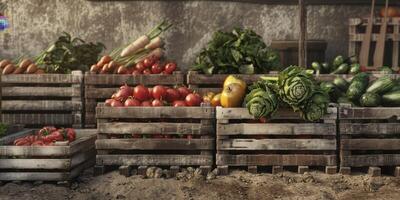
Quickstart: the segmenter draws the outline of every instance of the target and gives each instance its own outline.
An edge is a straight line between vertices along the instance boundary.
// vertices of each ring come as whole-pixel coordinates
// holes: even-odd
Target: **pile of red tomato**
[[[202,98],[199,94],[195,93],[187,87],[183,86],[175,88],[159,85],[152,87],[146,87],[142,85],[138,85],[132,88],[125,84],[126,85],[121,86],[117,92],[112,95],[111,99],[107,99],[105,102],[106,106],[116,107],[149,106],[159,107],[160,106],[172,106],[176,107],[193,106],[199,106],[202,102]]]
[[[163,63],[158,58],[154,57],[149,57],[151,58],[147,58],[142,61],[138,62],[135,66],[132,72],[132,75],[147,74],[172,74],[177,69],[177,65],[175,62],[171,62]]]
[[[60,141],[67,141],[71,142],[75,140],[76,138],[76,132],[71,128],[62,129],[58,129],[54,127],[45,127],[41,129],[40,129],[37,134],[33,135],[30,135],[14,140],[13,144],[17,146],[50,146],[54,145],[55,142]]]

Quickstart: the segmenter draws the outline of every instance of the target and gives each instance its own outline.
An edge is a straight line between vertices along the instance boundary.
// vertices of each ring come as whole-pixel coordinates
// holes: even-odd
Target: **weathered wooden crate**
[[[394,167],[396,176],[400,176],[400,107],[373,107],[369,108],[365,107],[351,107],[351,105],[340,105],[339,112],[339,127],[340,147],[340,172],[344,174],[348,174],[351,172],[351,168],[362,167],[370,167],[368,172],[372,175],[380,175],[381,171],[381,167]]]
[[[130,172],[125,170],[137,167],[143,171],[148,166],[153,166],[170,167],[172,171],[179,170],[179,166],[200,166],[204,173],[210,170],[214,162],[215,138],[215,131],[213,121],[215,117],[215,108],[209,106],[193,107],[108,107],[100,103],[96,109],[96,116],[98,123],[98,139],[96,142],[97,155],[95,171],[99,174],[105,173],[105,167],[116,166],[120,166],[121,171],[126,171],[125,175],[129,176]],[[132,134],[146,135],[150,137],[154,135],[171,136],[171,138],[131,138]],[[184,138],[177,138],[176,135],[182,135]],[[191,134],[192,138],[184,137]]]
[[[282,171],[283,167],[298,167],[298,172],[303,173],[311,166],[326,167],[326,173],[336,173],[337,165],[337,156],[336,152],[337,148],[336,131],[337,107],[330,107],[326,116],[319,122],[314,123],[306,122],[300,118],[299,113],[295,113],[290,109],[279,109],[268,123],[261,123],[248,113],[247,108],[227,108],[217,107],[217,145],[216,164],[221,174],[228,174],[229,168],[242,166],[247,167],[249,172],[256,173],[259,168],[272,166],[272,173],[278,173]]]
[[[220,93],[222,90],[224,81],[229,74],[214,74],[212,75],[202,74],[196,71],[189,71],[187,75],[187,85],[192,89],[198,93],[202,95],[208,92]],[[237,77],[244,81],[249,85],[258,80],[262,76],[277,76],[277,72],[272,72],[269,74],[256,74],[252,75],[238,74],[233,74]]]
[[[384,66],[392,66],[395,70],[399,69],[400,65],[399,61],[400,51],[399,52],[400,44],[400,17],[396,18],[388,18],[388,23],[386,38],[384,62]],[[348,52],[350,56],[354,55],[358,56],[360,53],[362,41],[366,34],[366,31],[368,19],[366,18],[350,18],[349,21],[349,52]],[[372,61],[375,49],[377,39],[378,39],[381,23],[382,25],[383,18],[374,18],[373,29],[371,37],[371,46],[369,58],[370,58],[370,66],[372,66]]]
[[[94,165],[96,150],[95,152],[96,129],[80,129],[76,130],[77,134],[77,139],[69,144],[61,146],[15,146],[12,144],[15,139],[28,135],[36,133],[36,130],[30,129],[0,138],[0,181],[71,181],[81,173],[85,169]]]
[[[72,74],[26,74],[6,75],[2,76],[1,81],[2,92],[1,113],[2,122],[8,124],[22,124],[29,128],[39,128],[47,125],[51,125],[67,127],[73,127],[77,128],[82,127],[82,122],[81,118],[82,112],[82,90],[83,76],[81,71],[73,71]]]
[[[184,83],[184,79],[183,75],[179,70],[170,75],[153,74],[149,75],[135,75],[137,76],[130,75],[108,74],[91,74],[89,73],[85,74],[85,78],[84,82],[85,86],[85,123],[84,121],[85,127],[96,127],[96,121],[95,112],[97,103],[102,102],[111,97],[114,92],[116,92],[116,88],[118,88],[125,83],[129,85],[133,85],[142,84],[148,86],[161,85],[170,86],[179,85]]]

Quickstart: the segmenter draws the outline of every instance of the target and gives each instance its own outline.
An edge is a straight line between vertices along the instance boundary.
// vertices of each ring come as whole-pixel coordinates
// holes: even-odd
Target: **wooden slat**
[[[344,156],[341,160],[341,166],[361,167],[368,166],[396,166],[400,165],[400,154],[380,154],[376,155],[358,155]]]
[[[90,99],[106,99],[111,97],[113,93],[115,93],[118,89],[118,87],[113,87],[111,88],[87,88],[85,91],[85,98]]]
[[[69,145],[70,147],[69,155],[73,155],[82,151],[86,151],[88,149],[95,148],[95,142],[97,138],[97,136],[95,135],[89,135],[87,136],[86,136],[78,138]]]
[[[188,75],[187,76],[187,82],[190,86],[190,84],[197,85],[202,85],[206,84],[209,85],[213,84],[218,85],[222,85],[224,81],[229,74],[215,74],[211,75],[201,74],[195,71],[189,71]],[[235,74],[236,77],[244,81],[248,84],[250,84],[258,80],[262,76],[278,76],[275,74],[257,74],[251,75],[239,74]]]
[[[16,83],[14,84],[22,83],[26,84],[27,83],[45,83],[50,85],[51,84],[62,84],[60,83],[70,84],[81,83],[83,79],[83,75],[81,74],[28,74],[16,74],[18,75],[10,74],[12,75],[2,76],[2,83]]]
[[[361,42],[366,34],[364,33],[360,33],[356,34],[350,34],[349,37],[349,41],[356,42]],[[400,34],[387,33],[386,36],[386,40],[399,41],[400,37]],[[378,40],[379,34],[380,33],[375,33],[371,34],[371,41],[377,42],[376,41]]]
[[[125,83],[129,85],[145,84],[148,85],[170,85],[183,84],[183,75],[179,72],[175,72],[174,74],[170,75],[155,74],[149,75],[139,75],[135,76],[129,75],[105,74],[85,74],[85,85],[121,85]]]
[[[166,118],[181,118],[204,119],[210,119],[214,118],[215,108],[211,107],[107,107],[100,103],[96,109],[96,116],[98,119],[107,118],[117,118],[122,119],[139,118],[143,119],[144,118],[159,118],[157,119]]]
[[[47,125],[51,124],[54,125],[71,125],[73,122],[73,118],[72,114],[48,114],[36,113],[24,114],[20,113],[22,114],[2,114],[3,121],[4,123],[13,124],[17,124],[34,125],[38,124]]]
[[[49,169],[54,170],[52,169],[66,170],[70,168],[71,164],[71,160],[69,159],[0,159],[0,169]]]
[[[0,138],[0,145],[4,145],[12,143],[15,139],[28,135],[34,133],[34,130],[30,129],[28,130],[24,130],[17,133],[11,134],[4,137]]]
[[[166,134],[191,134],[195,135],[202,134],[209,134],[214,132],[212,125],[203,125],[200,123],[134,123],[115,122],[111,123],[98,123],[98,129],[100,133],[123,134],[133,134],[131,133],[140,134],[161,134],[159,133]]]
[[[87,150],[81,152],[73,156],[70,161],[70,168],[72,168],[76,167],[85,162],[91,159],[95,160],[94,159],[96,155],[96,151],[94,147],[94,146],[91,148],[87,148]]]
[[[5,181],[30,181],[34,180],[41,181],[53,181],[68,180],[70,173],[68,172],[0,172],[0,180]]]
[[[223,139],[223,140],[217,140],[218,150],[336,150],[336,139]]]
[[[350,108],[344,107],[340,107],[339,119],[388,119],[393,117],[397,117],[397,119],[400,119],[400,107],[356,107]]]
[[[41,96],[54,97],[77,97],[81,96],[81,92],[80,88],[74,87],[30,87],[26,86],[26,87],[19,86],[11,87],[6,87],[6,86],[2,88],[2,95],[5,97],[11,96],[16,97],[26,96],[29,97],[37,97]]]
[[[81,110],[82,108],[82,102],[78,101],[53,100],[3,100],[2,103],[1,107],[3,111],[18,111],[28,110],[37,111],[70,111]]]
[[[318,123],[312,124],[308,123],[304,124],[298,123],[280,123],[276,124],[272,123],[262,124],[254,124],[246,123],[234,124],[228,123],[230,124],[217,124],[217,135],[336,135],[336,124],[324,124]]]
[[[400,150],[400,139],[342,139],[341,142],[341,148],[344,150]]]
[[[337,165],[336,155],[299,155],[301,154],[295,155],[267,155],[263,154],[243,155],[236,155],[216,154],[216,164],[218,165],[241,166],[245,165],[268,166],[276,165],[287,166],[298,166],[302,165],[307,166],[322,166]]]
[[[64,156],[69,154],[69,146],[15,146],[9,145],[11,146],[0,146],[0,156]]]
[[[213,159],[211,155],[96,155],[96,164],[105,165],[132,165],[137,166],[141,165],[158,166],[166,166],[179,165],[183,166],[194,165],[213,165]]]
[[[398,123],[341,123],[339,124],[340,130],[340,134],[342,135],[346,134],[347,135],[360,135],[360,134],[364,135],[368,134],[369,135],[400,135],[400,124]]]
[[[192,140],[184,139],[97,139],[96,142],[96,149],[99,150],[109,149],[122,150],[210,150],[215,149],[214,143],[214,139],[190,139]]]
[[[227,108],[217,107],[216,109],[217,115],[217,119],[222,119],[226,120],[233,119],[254,119],[254,117],[249,113],[247,108]],[[271,119],[301,119],[300,113],[299,112],[295,112],[294,113],[292,109],[280,109],[273,115]],[[322,119],[337,119],[337,108],[328,108],[328,114],[323,117]]]

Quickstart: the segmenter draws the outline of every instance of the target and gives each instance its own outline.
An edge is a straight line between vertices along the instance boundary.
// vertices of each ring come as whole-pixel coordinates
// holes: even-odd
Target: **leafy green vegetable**
[[[251,89],[250,93],[246,95],[245,100],[246,107],[248,108],[250,114],[251,114],[256,118],[258,119],[262,117],[269,117],[277,110],[279,101],[278,102],[278,97],[271,87],[272,87],[269,82],[265,81],[259,81],[255,83],[249,88]]]
[[[96,63],[98,59],[100,54],[106,47],[101,43],[87,43],[83,40],[79,38],[72,38],[70,34],[64,32],[53,45],[44,52],[36,59],[38,65],[43,65],[47,73],[69,73],[73,70],[78,70],[87,71],[91,65]]]
[[[253,31],[248,29],[235,28],[232,32],[228,32],[218,31],[214,33],[212,39],[204,49],[197,56],[193,70],[201,71],[206,74],[235,74],[240,73],[244,74],[265,73],[277,68],[279,65],[279,54],[268,47],[266,45],[262,40],[262,38]]]
[[[317,89],[318,90],[314,90],[311,96],[308,100],[305,106],[302,110],[302,115],[304,119],[310,121],[314,121],[318,120],[324,116],[327,112],[327,110],[329,102],[329,98],[328,96],[323,90]]]

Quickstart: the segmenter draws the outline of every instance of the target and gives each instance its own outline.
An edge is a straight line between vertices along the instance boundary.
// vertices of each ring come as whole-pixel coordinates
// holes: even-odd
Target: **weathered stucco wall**
[[[10,18],[11,28],[4,32],[0,32],[0,57],[14,57],[21,54],[34,55],[47,47],[50,41],[54,41],[61,32],[65,31],[89,41],[101,41],[108,47],[108,51],[137,37],[144,33],[164,18],[174,22],[174,28],[165,34],[167,53],[169,58],[175,59],[182,68],[190,67],[195,55],[210,38],[212,32],[218,29],[229,29],[235,26],[245,26],[253,29],[269,43],[273,40],[296,39],[298,34],[297,6],[271,5],[240,3],[189,1],[118,1],[94,2],[83,0],[0,0],[8,5],[6,15]],[[324,39],[328,41],[327,57],[331,58],[337,54],[346,54],[348,33],[347,22],[349,17],[367,16],[369,11],[368,6],[308,6],[308,39]]]

